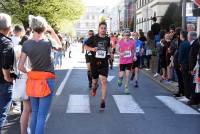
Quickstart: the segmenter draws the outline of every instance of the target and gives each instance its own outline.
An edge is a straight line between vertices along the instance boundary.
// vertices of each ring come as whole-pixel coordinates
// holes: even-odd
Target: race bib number
[[[99,49],[96,53],[96,58],[103,58],[101,59],[106,58],[106,51],[100,50]]]
[[[136,47],[136,52],[139,53],[140,51],[140,47]]]
[[[124,58],[130,58],[132,55],[131,51],[125,51],[124,54]]]

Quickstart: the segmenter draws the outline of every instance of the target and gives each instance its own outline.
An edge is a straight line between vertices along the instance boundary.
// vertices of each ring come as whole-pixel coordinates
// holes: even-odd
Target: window
[[[94,29],[95,29],[95,23],[93,23],[95,22],[91,23],[91,28]]]
[[[89,23],[87,21],[86,23],[86,27],[89,27]]]
[[[80,23],[77,23],[76,26],[78,28],[80,28]]]
[[[90,17],[89,14],[88,16],[87,14],[86,19],[88,19],[89,21]]]
[[[95,20],[95,15],[92,15],[92,20]]]

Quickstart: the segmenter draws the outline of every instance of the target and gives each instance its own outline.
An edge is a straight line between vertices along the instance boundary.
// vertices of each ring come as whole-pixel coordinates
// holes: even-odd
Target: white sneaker
[[[160,75],[157,73],[153,75],[155,76],[153,77],[156,77]]]
[[[183,97],[179,97],[177,98],[179,101],[187,103],[189,100],[189,99],[184,96]]]

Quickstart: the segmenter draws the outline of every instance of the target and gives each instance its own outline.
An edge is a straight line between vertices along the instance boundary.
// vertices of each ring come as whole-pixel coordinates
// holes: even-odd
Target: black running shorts
[[[92,78],[94,79],[98,79],[99,78],[99,74],[100,75],[107,77],[108,77],[108,72],[109,68],[108,63],[108,59],[103,60],[105,61],[99,60],[100,61],[96,60],[94,61],[92,60],[91,64],[91,68]]]
[[[137,60],[135,61],[133,61],[132,68],[134,69],[135,68],[139,68],[140,66],[140,56],[137,56]]]
[[[87,54],[85,55],[86,63],[90,63],[91,61],[92,56]]]
[[[132,63],[128,64],[120,64],[120,71],[124,71],[123,72],[126,70],[131,70],[132,64]]]

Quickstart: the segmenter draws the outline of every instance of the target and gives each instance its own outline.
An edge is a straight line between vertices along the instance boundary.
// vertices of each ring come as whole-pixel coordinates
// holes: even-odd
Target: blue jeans
[[[62,51],[59,51],[55,53],[55,65],[54,63],[55,67],[57,65],[62,66],[62,55],[63,55]]]
[[[31,123],[30,127],[31,129],[31,134],[44,134],[45,123],[47,116],[48,112],[50,108],[51,103],[53,95],[53,92],[55,84],[55,80],[51,79],[48,80],[48,85],[51,90],[52,91],[50,95],[45,97],[40,98],[30,97],[31,104],[32,108]]]
[[[3,84],[0,83],[0,132],[1,130],[1,129],[3,126],[6,120],[8,109],[11,103],[12,89],[12,84],[7,83]]]

